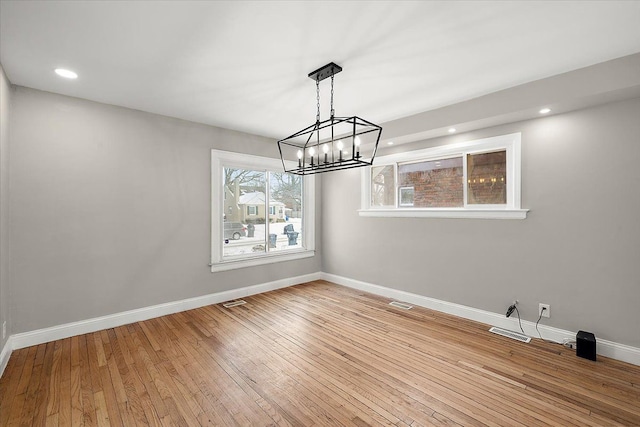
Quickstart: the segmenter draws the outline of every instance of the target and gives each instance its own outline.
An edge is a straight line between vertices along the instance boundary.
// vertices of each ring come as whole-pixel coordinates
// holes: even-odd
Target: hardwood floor
[[[567,426],[640,425],[640,367],[601,357],[595,362],[577,358],[570,349],[535,339],[527,345],[489,333],[485,325],[417,307],[407,311],[390,307],[388,299],[319,281],[245,298],[248,304],[226,309],[220,304],[14,351],[0,383],[0,426],[162,425],[167,426],[229,425],[342,426],[387,425],[407,426],[442,425]]]

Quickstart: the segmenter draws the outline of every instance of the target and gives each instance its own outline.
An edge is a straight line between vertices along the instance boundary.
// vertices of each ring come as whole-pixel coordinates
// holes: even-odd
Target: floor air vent
[[[413,306],[403,303],[395,301],[393,301],[389,303],[389,305],[402,309],[407,310],[411,309]]]
[[[224,308],[229,308],[241,305],[246,304],[246,301],[242,300],[237,300],[228,302],[222,304]]]
[[[491,327],[489,331],[493,333],[513,339],[522,342],[527,343],[531,341],[531,338],[523,334],[507,330],[496,327]]]

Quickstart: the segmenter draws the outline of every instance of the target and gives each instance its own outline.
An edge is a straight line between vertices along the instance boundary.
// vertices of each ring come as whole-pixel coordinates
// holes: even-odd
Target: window
[[[400,196],[400,206],[431,207],[463,207],[463,163],[461,157],[410,163],[398,163],[398,182],[400,186],[412,185],[404,188],[412,188],[411,204],[403,204],[401,191]]]
[[[507,135],[385,156],[377,157],[374,166],[362,170],[362,207],[359,212],[361,216],[440,217],[451,218],[485,218],[524,219],[528,210],[520,208],[520,153],[521,133]]]
[[[395,171],[393,165],[389,165],[385,166],[371,166],[371,206],[381,207],[390,206],[394,206],[395,192]]]
[[[314,178],[283,173],[281,160],[212,150],[212,271],[218,271],[314,256]]]
[[[476,154],[467,154],[467,193],[468,204],[486,204],[507,205],[506,186],[505,178],[506,176],[506,150],[496,152]]]

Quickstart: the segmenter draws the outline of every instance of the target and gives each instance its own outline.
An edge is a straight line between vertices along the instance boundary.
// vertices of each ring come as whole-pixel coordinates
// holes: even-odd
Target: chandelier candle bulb
[[[309,150],[310,159],[311,163],[311,166],[314,166],[314,161],[315,149],[314,147],[310,147]]]
[[[301,168],[302,168],[302,160],[303,154],[302,150],[298,150],[297,154],[298,160],[298,167]]]
[[[355,158],[360,158],[360,149],[359,149],[361,142],[360,138],[357,136],[356,135],[354,142],[356,154]]]
[[[342,155],[342,151],[344,147],[342,140],[339,140],[337,144],[337,147],[339,151],[339,161],[342,162],[343,160]]]
[[[322,146],[322,150],[324,154],[324,162],[325,164],[328,163],[328,158],[329,144],[325,144]]]

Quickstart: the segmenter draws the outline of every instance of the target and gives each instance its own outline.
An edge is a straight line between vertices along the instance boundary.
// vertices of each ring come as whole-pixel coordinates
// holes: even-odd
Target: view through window
[[[223,244],[223,257],[253,256],[263,253],[300,249],[304,238],[302,230],[303,200],[303,177],[276,171],[262,171],[229,167],[224,167],[224,177],[223,181],[224,195],[223,221],[224,225]]]
[[[408,197],[400,191],[400,206],[427,207],[459,207],[464,205],[463,192],[463,182],[462,157],[451,158],[398,165],[398,184],[401,190],[408,187],[412,189],[411,193],[411,203],[401,197]]]
[[[506,178],[507,172],[506,151],[499,151],[490,153],[472,154],[467,154],[467,168],[468,204],[507,204],[507,185]]]

